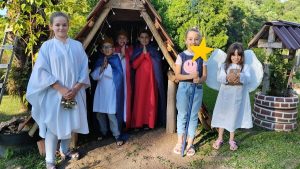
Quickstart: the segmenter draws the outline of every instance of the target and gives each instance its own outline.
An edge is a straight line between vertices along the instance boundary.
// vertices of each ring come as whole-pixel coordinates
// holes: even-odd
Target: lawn
[[[254,168],[252,169],[267,168],[281,169],[288,168],[300,168],[300,128],[298,127],[294,132],[277,132],[264,130],[258,127],[255,127],[249,130],[238,130],[236,133],[236,139],[239,145],[239,149],[237,151],[233,152],[229,150],[229,146],[226,140],[228,140],[229,134],[226,135],[224,144],[219,151],[214,150],[210,147],[217,135],[213,135],[211,140],[206,142],[198,148],[197,153],[205,155],[204,159],[191,162],[191,168],[220,168],[221,166],[227,168]],[[205,87],[204,101],[211,113],[216,99],[217,92]],[[254,91],[251,95],[251,103],[253,104]],[[297,120],[299,125],[300,121],[299,115]],[[201,131],[204,136],[205,133]]]
[[[22,112],[21,109],[21,105],[17,97],[14,97],[6,95],[4,97],[3,95],[2,101],[0,105],[0,122],[2,121],[6,121],[10,119],[14,116],[19,116],[26,115],[26,112]]]
[[[216,133],[205,131],[201,126],[199,127],[200,133],[198,140],[199,141],[196,145],[197,153],[201,158],[201,160],[193,161],[192,160],[188,168],[246,168],[257,169],[272,168],[276,169],[287,168],[300,168],[300,128],[292,132],[276,132],[264,130],[258,127],[248,130],[238,130],[236,134],[236,139],[239,145],[239,149],[234,152],[230,151],[226,140],[228,140],[228,135],[225,135],[225,144],[217,151],[212,149],[211,145],[217,136]],[[44,168],[45,166],[43,157],[39,156],[36,148],[33,148],[32,150],[22,154],[17,152],[7,151],[4,158],[0,158],[0,168],[6,168],[12,165],[15,167],[21,166],[25,168]],[[17,99],[5,96],[0,107],[0,117],[6,119],[14,115],[18,114],[19,105]],[[212,112],[215,102],[218,93],[204,86],[204,102],[208,108],[209,112]],[[254,93],[251,93],[251,101],[253,104],[253,99]],[[300,119],[298,115],[298,124],[300,123]]]

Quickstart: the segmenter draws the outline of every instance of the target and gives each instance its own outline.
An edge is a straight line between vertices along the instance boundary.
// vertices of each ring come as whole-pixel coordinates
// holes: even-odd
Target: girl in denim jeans
[[[188,128],[187,139],[186,156],[193,156],[195,153],[195,149],[193,145],[193,141],[198,123],[198,112],[201,106],[203,93],[202,84],[206,79],[207,73],[206,63],[200,57],[196,60],[192,62],[193,55],[194,55],[191,49],[191,46],[198,46],[201,41],[201,34],[197,28],[192,28],[187,30],[185,43],[186,43],[187,50],[186,50],[179,54],[175,63],[175,76],[178,81],[179,79],[179,84],[177,92],[176,100],[176,106],[178,111],[177,120],[177,126],[178,140],[176,145],[173,150],[174,154],[175,153],[180,155],[183,144],[186,125],[189,106],[190,105],[189,101],[192,96],[193,85],[191,84],[196,84],[195,88],[195,92],[192,105],[192,109]]]

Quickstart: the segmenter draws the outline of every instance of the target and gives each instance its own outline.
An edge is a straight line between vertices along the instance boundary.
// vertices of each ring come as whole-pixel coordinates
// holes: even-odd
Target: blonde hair
[[[194,32],[198,33],[198,34],[200,38],[200,41],[202,39],[202,35],[198,28],[196,27],[191,27],[193,28],[189,28],[186,32],[185,35],[185,39],[186,39],[189,32]]]

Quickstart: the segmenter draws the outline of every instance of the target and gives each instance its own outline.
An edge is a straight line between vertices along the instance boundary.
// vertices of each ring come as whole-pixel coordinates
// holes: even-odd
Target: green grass
[[[264,130],[258,127],[255,127],[250,130],[238,130],[236,133],[236,139],[239,145],[239,149],[234,152],[230,151],[226,140],[228,140],[228,133],[225,134],[225,143],[219,151],[212,150],[211,145],[218,135],[215,133],[205,131],[200,125],[200,134],[195,140],[199,142],[196,144],[197,154],[202,158],[191,162],[188,168],[238,168],[261,169],[267,169],[296,168],[300,169],[300,126],[296,131],[290,132],[277,132]],[[22,153],[7,151],[5,158],[0,158],[0,168],[6,168],[13,165],[15,169],[19,166],[26,168],[44,168],[45,166],[43,157],[39,156],[36,147],[35,149],[22,154]],[[16,99],[11,97],[6,96],[3,100],[3,102],[0,106],[0,118],[5,117],[7,118],[18,114],[18,110],[20,109],[20,105]],[[218,92],[210,89],[204,86],[204,96],[203,100],[207,107],[210,113],[212,112]],[[251,104],[253,104],[253,100],[254,92],[250,94],[251,100]],[[298,124],[300,124],[300,116],[297,117]]]
[[[14,116],[18,116],[27,115],[27,114],[21,111],[21,105],[17,97],[14,97],[6,95],[4,97],[3,95],[2,101],[0,105],[0,122],[2,121],[6,121],[10,119]]]
[[[40,156],[38,151],[37,148],[33,148],[25,150],[17,152],[16,152],[10,149],[9,149],[5,152],[5,156],[2,158],[0,158],[0,168],[12,168],[10,169],[16,168],[37,169],[41,169],[45,168],[45,166],[44,157]]]
[[[249,130],[238,130],[236,133],[236,139],[239,145],[239,149],[237,151],[233,152],[229,150],[228,139],[228,133],[225,133],[224,144],[218,151],[212,149],[211,145],[218,134],[212,134],[205,131],[202,131],[200,126],[201,147],[198,148],[197,154],[204,155],[203,159],[191,162],[191,168],[242,168],[259,169],[272,168],[276,169],[291,168],[300,168],[300,128],[297,129],[291,132],[277,132],[264,130],[258,127],[255,127]],[[217,93],[217,92],[205,87],[204,101],[207,106],[209,111],[212,112]],[[253,105],[253,97],[255,92],[250,94],[252,107]],[[299,115],[297,120],[299,126],[300,120]],[[298,111],[299,113],[300,106],[299,105]],[[205,142],[203,139],[209,140]],[[209,134],[209,137],[205,136]]]

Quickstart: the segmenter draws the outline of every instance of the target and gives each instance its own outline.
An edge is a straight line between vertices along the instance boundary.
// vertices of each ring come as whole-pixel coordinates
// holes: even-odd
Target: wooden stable
[[[174,69],[175,64],[174,61],[178,54],[174,47],[172,40],[162,25],[162,20],[155,9],[153,7],[149,0],[100,0],[94,8],[87,18],[87,22],[85,25],[75,38],[82,42],[88,54],[90,57],[97,45],[97,41],[105,34],[114,31],[114,27],[123,28],[125,27],[126,31],[131,33],[130,37],[135,37],[134,33],[135,31],[132,25],[135,25],[140,28],[146,26],[146,28],[150,30],[167,64],[169,71],[166,73],[168,77],[167,103],[166,132],[171,133],[176,132],[176,118],[177,114],[176,107],[176,99],[177,83],[175,82]],[[210,126],[210,119],[208,114],[202,114],[207,112],[202,110],[200,114],[201,121],[206,123],[206,119],[209,124],[205,126]],[[132,28],[126,29],[126,25]],[[131,39],[131,43],[134,41]]]

